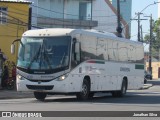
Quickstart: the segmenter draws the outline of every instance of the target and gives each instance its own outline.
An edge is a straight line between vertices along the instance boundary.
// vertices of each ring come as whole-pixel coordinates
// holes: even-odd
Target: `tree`
[[[152,30],[153,30],[152,41],[152,56],[157,57],[155,58],[160,58],[160,18],[154,22]],[[150,34],[146,34],[144,38],[145,42],[148,43],[149,43],[150,39]]]

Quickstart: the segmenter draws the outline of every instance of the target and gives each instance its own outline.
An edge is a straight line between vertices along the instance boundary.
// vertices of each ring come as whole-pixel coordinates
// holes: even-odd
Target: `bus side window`
[[[75,60],[76,58],[75,49],[75,45],[76,39],[75,38],[73,39],[72,50],[71,63],[71,67],[73,70],[73,68],[77,66],[75,65],[77,65]]]
[[[71,60],[74,61],[75,59],[75,42],[73,40],[72,49],[72,55]]]

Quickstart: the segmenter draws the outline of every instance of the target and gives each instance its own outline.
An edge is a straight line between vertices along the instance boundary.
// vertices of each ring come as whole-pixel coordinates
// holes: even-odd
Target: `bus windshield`
[[[65,67],[69,65],[69,60],[71,36],[62,36],[60,37],[24,37],[21,39],[21,43],[19,49],[18,57],[18,61],[17,66],[21,68],[35,70],[52,70],[57,68],[61,68]]]

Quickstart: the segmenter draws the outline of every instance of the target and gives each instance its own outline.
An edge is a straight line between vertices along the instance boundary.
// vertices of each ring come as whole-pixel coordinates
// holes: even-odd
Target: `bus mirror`
[[[15,45],[13,44],[11,44],[11,54],[14,54],[15,52]]]

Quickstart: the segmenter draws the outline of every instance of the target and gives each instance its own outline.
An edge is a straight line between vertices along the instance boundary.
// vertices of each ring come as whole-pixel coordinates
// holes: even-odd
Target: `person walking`
[[[9,73],[8,68],[5,64],[2,74],[2,87],[5,88],[6,86],[7,81],[9,77]]]

